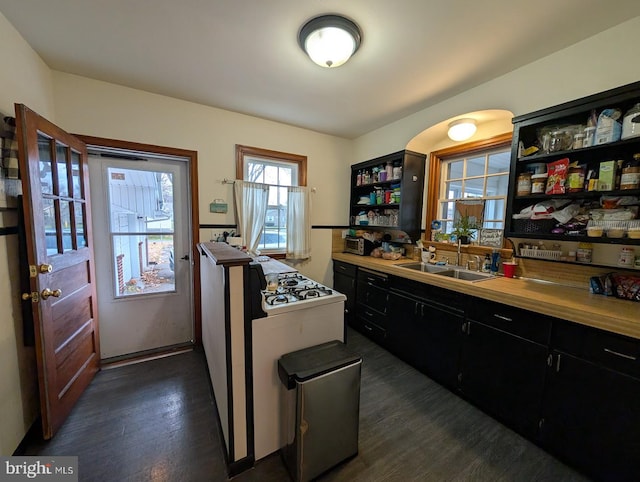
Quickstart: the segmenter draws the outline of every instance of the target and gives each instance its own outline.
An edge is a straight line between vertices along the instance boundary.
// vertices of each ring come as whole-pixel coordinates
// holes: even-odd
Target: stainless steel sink
[[[452,269],[448,266],[428,264],[429,263],[415,262],[413,263],[406,263],[394,265],[396,266],[413,270],[431,273],[438,273]]]
[[[488,280],[496,278],[489,273],[475,272],[462,269],[449,269],[451,270],[442,271],[433,273],[441,276],[445,276],[467,281],[474,282]]]

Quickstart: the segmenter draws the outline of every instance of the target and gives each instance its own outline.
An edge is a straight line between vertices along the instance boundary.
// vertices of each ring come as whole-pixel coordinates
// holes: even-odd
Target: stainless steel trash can
[[[309,481],[348,458],[358,454],[358,443],[360,386],[362,358],[339,341],[333,341],[283,355],[278,362],[278,372],[282,383],[283,395],[282,411],[283,433],[286,439],[282,451],[284,461],[294,481]]]

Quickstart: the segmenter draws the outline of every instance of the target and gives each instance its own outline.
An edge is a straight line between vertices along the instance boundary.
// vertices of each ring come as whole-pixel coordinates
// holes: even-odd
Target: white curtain
[[[310,257],[310,204],[309,191],[307,187],[297,186],[292,186],[287,188],[288,194],[287,223],[286,230],[287,234],[286,255],[286,259],[306,259]]]
[[[264,225],[268,202],[269,186],[265,184],[255,183],[239,180],[235,180],[234,185],[234,192],[238,222],[238,227],[244,239],[244,243],[250,255],[259,255],[258,246]]]

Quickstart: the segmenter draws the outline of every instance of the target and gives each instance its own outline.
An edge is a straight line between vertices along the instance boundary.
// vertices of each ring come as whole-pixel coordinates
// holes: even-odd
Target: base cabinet
[[[334,261],[333,270],[333,286],[335,290],[345,295],[346,299],[344,306],[344,313],[345,315],[344,322],[350,326],[354,325],[355,316],[356,294],[356,276],[357,266],[337,261]]]
[[[387,347],[388,311],[388,283],[389,277],[385,274],[362,268],[359,268],[357,272],[356,291],[356,315],[353,327],[380,345]]]
[[[495,302],[479,299],[434,286],[357,267],[355,279],[355,313],[351,313],[354,328],[428,376],[462,395],[483,410],[589,476],[604,481],[640,481],[640,341]],[[337,290],[353,294],[354,278],[336,271],[334,282]]]
[[[453,389],[457,386],[458,367],[462,337],[461,327],[464,321],[464,312],[461,298],[457,293],[413,282],[392,280],[392,286],[389,297],[389,349],[397,356],[440,383]],[[448,297],[453,297],[448,306],[440,303],[446,303]]]
[[[551,342],[552,348],[549,360],[540,434],[541,444],[563,459],[599,480],[640,481],[640,340],[630,338],[570,323],[559,323],[554,326]]]
[[[547,353],[546,347],[474,321],[468,321],[464,328],[466,336],[463,343],[460,371],[460,387],[465,396],[479,406],[519,432],[534,437],[537,431],[544,384]]]

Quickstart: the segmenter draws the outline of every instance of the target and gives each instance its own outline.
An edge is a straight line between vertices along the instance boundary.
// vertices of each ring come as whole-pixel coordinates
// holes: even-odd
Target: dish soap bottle
[[[483,273],[484,272],[490,272],[491,268],[491,260],[489,254],[486,254],[484,260],[482,268]]]
[[[500,254],[498,250],[494,249],[492,253],[490,270],[493,275],[497,274],[499,269],[499,264]]]

